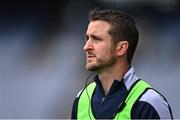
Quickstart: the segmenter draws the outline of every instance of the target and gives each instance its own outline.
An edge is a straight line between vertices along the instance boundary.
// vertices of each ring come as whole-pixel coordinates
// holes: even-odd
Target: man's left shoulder
[[[144,91],[143,95],[139,98],[138,103],[143,103],[143,108],[146,108],[147,110],[147,105],[149,109],[150,108],[156,111],[156,112],[160,118],[164,118],[168,119],[166,118],[170,119],[172,116],[171,109],[167,101],[164,96],[154,89],[151,88],[149,89],[145,92]]]
[[[169,106],[167,101],[164,96],[154,89],[151,88],[149,89],[145,92],[144,93],[139,99],[139,101],[143,101],[148,103],[152,105],[152,106],[156,108],[157,107],[158,108],[163,106],[167,106],[168,107]]]

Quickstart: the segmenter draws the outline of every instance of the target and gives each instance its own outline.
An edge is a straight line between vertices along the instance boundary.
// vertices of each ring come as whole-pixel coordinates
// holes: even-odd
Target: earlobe
[[[127,51],[129,44],[127,41],[120,41],[117,45],[117,55],[120,56],[124,55]]]

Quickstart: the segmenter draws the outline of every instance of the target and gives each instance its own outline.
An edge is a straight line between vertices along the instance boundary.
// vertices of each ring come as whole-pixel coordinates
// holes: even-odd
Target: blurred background
[[[18,0],[12,1],[0,2],[0,119],[55,119],[70,118],[71,114],[71,110],[74,99],[79,91],[84,87],[85,80],[89,73],[84,69],[85,61],[85,56],[83,51],[83,47],[85,43],[85,35],[88,22],[88,14],[89,10],[95,7],[106,8],[112,8],[122,10],[127,12],[135,18],[140,32],[140,40],[133,60],[133,64],[139,77],[146,80],[155,88],[165,96],[171,106],[173,112],[174,118],[180,118],[180,81],[180,8],[180,0],[70,0],[50,1],[46,0],[42,2],[33,0],[20,1]]]

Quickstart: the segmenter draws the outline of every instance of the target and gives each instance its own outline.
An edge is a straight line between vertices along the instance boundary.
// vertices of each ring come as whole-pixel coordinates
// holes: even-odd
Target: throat
[[[113,74],[109,75],[105,75],[107,76],[103,75],[103,76],[99,75],[99,79],[102,85],[103,91],[104,91],[104,95],[107,96],[108,95],[110,91],[113,86],[113,83],[116,81],[122,81],[126,72],[125,72],[120,75],[111,75]]]
[[[101,81],[104,92],[104,95],[107,96],[111,88],[114,81],[115,80],[105,80],[107,81],[103,80],[105,81]]]
[[[120,81],[122,80],[129,69],[130,67],[127,65],[123,65],[125,66],[114,66],[114,67],[110,69],[110,68],[105,70],[105,71],[102,72],[102,71],[98,73],[99,78],[101,82],[104,92],[104,95],[107,96],[109,92],[111,87],[112,87],[113,82],[116,80]],[[120,68],[122,69],[119,69]]]

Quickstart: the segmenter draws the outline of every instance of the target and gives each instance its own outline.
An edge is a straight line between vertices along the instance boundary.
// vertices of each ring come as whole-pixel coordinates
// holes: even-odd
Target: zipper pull
[[[103,97],[101,101],[101,105],[104,103],[105,99],[105,97]]]

